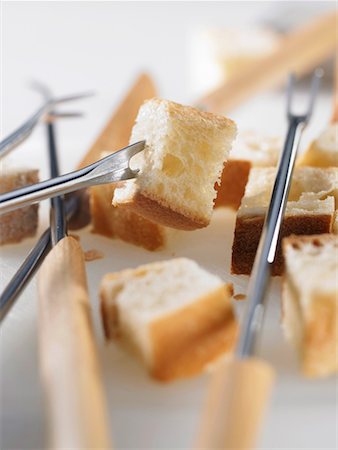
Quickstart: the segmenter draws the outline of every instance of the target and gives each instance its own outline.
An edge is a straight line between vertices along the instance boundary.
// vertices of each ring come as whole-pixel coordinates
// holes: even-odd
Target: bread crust
[[[190,126],[190,121],[194,127],[197,126],[205,127],[206,122],[212,123],[212,126],[217,128],[221,130],[231,128],[236,131],[236,125],[234,121],[222,115],[200,110],[195,108],[191,106],[179,104],[175,102],[154,97],[156,98],[151,99],[151,102],[161,105],[165,104],[167,111],[170,115],[175,117],[175,120],[178,120]],[[146,103],[147,101],[143,102]]]
[[[304,339],[302,355],[302,369],[304,374],[309,377],[326,376],[338,371],[338,364],[337,351],[338,347],[337,334],[337,325],[338,321],[337,310],[337,302],[332,296],[322,295],[316,298],[308,312],[308,317],[306,321],[304,333]]]
[[[155,251],[165,247],[167,235],[165,228],[143,217],[135,212],[119,207],[114,207],[111,203],[113,193],[116,186],[112,185],[102,185],[91,188],[90,205],[92,213],[92,233],[106,236],[112,238],[118,238],[124,241],[144,248],[150,251]]]
[[[232,257],[231,270],[233,274],[241,274],[250,275],[262,231],[264,220],[263,216],[258,216],[251,217],[241,216],[236,218],[236,224],[232,249]],[[272,275],[282,275],[284,268],[284,261],[282,251],[281,243],[284,238],[293,234],[298,235],[308,235],[328,233],[331,231],[332,215],[306,215],[302,216],[289,216],[285,217],[282,224],[280,237],[275,260],[272,266]]]
[[[131,210],[160,225],[183,230],[193,230],[205,227],[210,223],[213,203],[216,193],[213,188],[213,181],[218,179],[222,165],[236,132],[236,126],[233,121],[225,117],[201,111],[189,106],[184,106],[168,100],[154,98],[145,102],[140,111],[131,135],[131,142],[146,139],[147,143],[144,152],[144,164],[135,180],[127,182],[124,187],[116,191],[113,200],[113,205]],[[171,189],[173,184],[180,190],[194,188],[194,182],[185,180],[180,185],[180,178],[175,178],[175,172],[167,176],[166,172],[169,168],[170,164],[165,169],[165,158],[168,156],[178,160],[175,155],[178,150],[173,147],[172,156],[167,148],[162,155],[156,155],[157,149],[170,144],[171,139],[182,139],[179,144],[183,143],[185,148],[191,144],[192,138],[196,140],[196,144],[201,146],[201,152],[205,152],[207,147],[212,152],[214,146],[223,151],[215,152],[217,158],[214,173],[211,177],[212,185],[196,183],[193,202],[185,201],[178,202],[176,196],[172,194]],[[197,179],[198,170],[188,170],[188,161],[179,168],[181,172],[186,171]],[[206,192],[205,200],[200,200],[204,188]],[[152,159],[159,157],[158,163],[151,163]],[[156,174],[156,179],[152,178],[153,174],[152,165]],[[198,204],[193,207],[192,203]]]
[[[215,188],[217,192],[217,196],[215,202],[215,208],[222,207],[229,207],[237,211],[241,203],[241,200],[244,194],[251,167],[250,161],[242,160],[230,160],[225,163],[220,182],[218,185],[216,182]]]
[[[127,209],[136,213],[147,219],[164,226],[170,227],[187,231],[205,227],[210,223],[203,218],[199,219],[195,219],[181,213],[175,211],[169,207],[164,205],[158,201],[149,197],[144,193],[137,190],[128,201],[119,203],[117,207]]]
[[[216,360],[223,355],[232,351],[238,335],[238,325],[230,301],[233,291],[231,283],[221,286],[183,309],[156,320],[150,324],[149,332],[152,349],[152,363],[149,369],[151,376],[161,382],[173,381],[174,379],[190,377],[196,375],[205,369],[208,364]],[[121,343],[134,353],[139,354],[139,350],[119,333],[119,326],[118,309],[110,297],[110,293],[101,286],[100,295],[101,302],[100,307],[106,340],[117,338],[121,339]],[[108,274],[108,279],[118,278],[120,274]]]
[[[192,305],[165,318],[156,321],[151,327],[151,338],[153,343],[154,355],[153,365],[151,369],[151,375],[159,381],[168,381],[179,378],[192,376],[201,372],[207,364],[215,360],[223,354],[229,352],[233,349],[238,333],[238,325],[235,319],[230,303],[232,289],[231,285],[227,284],[212,292]],[[224,298],[224,289],[229,303],[221,305],[220,298]],[[189,327],[189,323],[193,323],[194,327]]]
[[[18,243],[26,238],[35,236],[38,225],[38,213],[39,205],[36,204],[18,209],[2,215],[0,218],[0,245]],[[0,193],[3,193],[39,182],[38,171],[34,169],[5,174],[0,177]]]

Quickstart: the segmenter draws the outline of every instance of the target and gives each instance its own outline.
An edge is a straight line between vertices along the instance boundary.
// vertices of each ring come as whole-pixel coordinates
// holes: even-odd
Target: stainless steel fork
[[[292,108],[294,89],[294,77],[290,77],[287,95],[287,114],[289,125],[284,147],[278,167],[270,203],[263,228],[248,288],[247,309],[241,328],[240,337],[235,357],[219,368],[213,375],[209,388],[208,396],[198,436],[196,448],[203,450],[223,449],[227,448],[250,449],[254,448],[257,437],[272,389],[275,373],[273,367],[266,361],[257,356],[257,345],[264,319],[264,315],[272,263],[275,257],[280,231],[292,178],[293,169],[302,132],[310,118],[322,74],[322,70],[316,70],[313,76],[309,104],[306,112],[300,115],[294,114]]]
[[[28,138],[36,126],[47,114],[51,113],[55,106],[63,103],[70,102],[91,96],[93,94],[88,92],[79,94],[56,98],[50,98],[27,120],[17,129],[12,133],[5,138],[0,142],[0,158],[4,157],[8,153]],[[52,114],[56,117],[72,117],[78,115],[73,113],[64,113],[60,114]]]
[[[129,167],[130,159],[135,155],[143,150],[145,146],[145,141],[140,141],[116,152],[82,169],[38,183],[22,188],[11,191],[0,195],[0,215],[16,209],[36,203],[47,198],[51,198],[91,186],[101,184],[111,183],[134,178],[137,176],[137,170],[133,170]]]
[[[243,332],[240,339],[237,352],[240,357],[253,355],[262,324],[264,313],[264,304],[271,270],[271,265],[274,261],[283,217],[287,202],[294,167],[302,132],[307,124],[312,114],[316,96],[323,73],[322,69],[317,69],[313,74],[308,107],[306,112],[302,114],[293,113],[292,99],[294,94],[295,78],[292,74],[289,79],[287,94],[287,117],[289,125],[284,147],[279,164],[268,211],[266,217],[256,255],[248,289],[247,314],[242,328]]]

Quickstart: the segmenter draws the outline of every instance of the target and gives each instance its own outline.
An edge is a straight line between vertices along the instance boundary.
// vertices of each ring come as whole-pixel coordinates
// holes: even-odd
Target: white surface
[[[19,124],[39,103],[39,97],[25,88],[28,79],[35,77],[48,82],[58,95],[93,88],[101,95],[71,107],[86,110],[86,118],[59,124],[59,143],[63,170],[72,169],[139,70],[146,69],[153,73],[159,85],[162,96],[184,102],[191,100],[186,74],[187,68],[185,46],[188,31],[196,26],[247,23],[272,12],[275,16],[291,5],[264,3],[138,3],[24,3],[3,3],[2,34],[2,130],[5,135]],[[159,385],[150,380],[138,363],[113,344],[108,346],[104,345],[98,311],[97,286],[104,273],[175,256],[191,257],[211,271],[235,283],[236,292],[245,292],[246,277],[229,276],[230,252],[235,214],[219,210],[208,229],[189,233],[179,232],[169,249],[159,253],[151,253],[120,242],[89,234],[85,229],[80,234],[84,249],[97,248],[105,253],[105,259],[88,263],[89,285],[111,416],[111,423],[116,449],[190,449],[198,422],[201,404],[208,378],[204,376],[166,386]],[[337,448],[337,399],[336,380],[307,381],[298,374],[295,355],[284,341],[280,328],[279,281],[275,280],[266,320],[262,353],[278,370],[278,379],[271,406],[259,447],[265,450],[282,449],[331,450]],[[35,282],[33,282],[20,298],[1,330],[1,449],[45,449],[46,423],[38,374],[38,361]],[[232,115],[242,129],[252,128],[272,133],[285,134],[284,99],[281,93],[260,95]],[[11,155],[14,160],[41,167],[43,176],[47,176],[44,133],[41,127],[25,145]],[[34,238],[19,245],[0,248],[0,287],[4,286],[34,243]],[[325,125],[330,114],[331,100],[324,92],[318,103],[315,116],[303,140],[304,145]],[[47,214],[48,204],[42,206],[40,231],[48,224]]]

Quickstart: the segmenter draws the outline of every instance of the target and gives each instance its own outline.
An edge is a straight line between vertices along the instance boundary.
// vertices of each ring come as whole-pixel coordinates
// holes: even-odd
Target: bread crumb
[[[95,260],[104,258],[104,253],[100,251],[95,249],[90,249],[92,250],[85,251],[84,254],[84,258],[86,262],[94,261]]]
[[[233,296],[234,299],[240,301],[244,300],[246,299],[246,295],[244,294],[237,294]]]

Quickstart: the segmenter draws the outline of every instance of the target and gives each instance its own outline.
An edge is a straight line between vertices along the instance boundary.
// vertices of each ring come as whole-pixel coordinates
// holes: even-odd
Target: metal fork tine
[[[260,334],[264,316],[266,297],[271,271],[271,265],[274,261],[282,223],[292,179],[292,175],[302,131],[305,127],[311,116],[323,71],[318,69],[313,75],[310,93],[308,108],[305,114],[299,115],[293,113],[292,106],[294,95],[295,77],[290,75],[287,91],[287,115],[289,123],[289,127],[284,146],[279,163],[269,205],[265,219],[253,267],[248,289],[247,308],[237,349],[237,355],[241,358],[252,356],[256,351],[257,341]]]
[[[71,112],[51,111],[53,112],[49,112],[45,118],[45,121],[53,121],[62,118],[79,118],[84,116],[85,115],[81,112],[78,112],[74,111],[74,112],[69,111]]]
[[[289,119],[292,115],[292,99],[295,83],[295,76],[294,74],[290,74],[288,78],[287,89],[287,116]]]
[[[300,117],[303,118],[307,122],[312,114],[317,94],[319,89],[321,78],[323,77],[324,73],[323,69],[317,68],[312,75],[311,84],[307,109]],[[291,74],[288,79],[287,94],[287,116],[289,119],[297,115],[293,111],[293,105],[294,93],[296,82],[296,78],[294,74]]]
[[[308,121],[313,111],[315,101],[318,93],[321,80],[324,75],[324,70],[321,68],[317,68],[314,73],[312,79],[311,83],[310,96],[307,115],[306,120]]]
[[[22,125],[9,135],[0,142],[0,159],[20,144],[29,137],[35,127],[42,118],[48,113],[52,110],[55,105],[82,99],[94,95],[94,92],[86,92],[78,94],[62,97],[49,99]],[[40,93],[42,90],[46,92],[46,88],[39,84]]]
[[[93,91],[87,91],[89,92],[84,92],[79,94],[66,96],[62,97],[56,98],[52,100],[54,105],[58,104],[65,103],[91,97],[95,95],[95,92]]]
[[[142,151],[145,145],[145,141],[140,141],[108,156],[80,170],[73,172],[32,185],[9,192],[0,195],[0,215],[12,210],[38,202],[42,200],[75,191],[89,186],[115,182],[135,178],[138,171],[133,171],[129,166],[130,160],[134,155]]]

